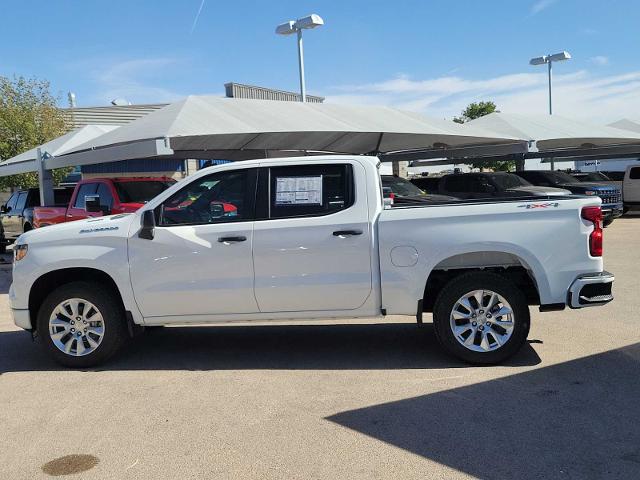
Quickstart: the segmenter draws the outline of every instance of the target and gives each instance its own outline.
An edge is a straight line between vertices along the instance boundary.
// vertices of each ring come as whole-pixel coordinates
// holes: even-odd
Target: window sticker
[[[279,206],[294,205],[322,205],[322,174],[315,176],[293,177],[276,177],[276,192],[275,205]]]

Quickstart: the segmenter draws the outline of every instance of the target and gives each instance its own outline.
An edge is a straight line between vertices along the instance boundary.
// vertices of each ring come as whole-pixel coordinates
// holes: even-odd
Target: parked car
[[[394,205],[399,205],[418,202],[427,203],[441,203],[458,200],[454,197],[436,194],[427,193],[417,187],[410,181],[404,178],[390,175],[381,175],[382,184],[383,188],[388,188],[391,193],[391,197]]]
[[[575,194],[594,196],[599,196],[602,201],[602,209],[604,217],[604,227],[608,226],[618,217],[622,215],[623,211],[622,193],[620,188],[614,184],[610,184],[591,182],[583,182],[573,177],[565,172],[557,171],[527,170],[515,172],[516,174],[535,185],[550,187],[564,188]]]
[[[134,212],[150,200],[168,188],[175,181],[165,177],[156,178],[136,177],[125,177],[121,178],[96,178],[83,180],[77,183],[70,199],[65,206],[53,206],[35,207],[33,211],[34,221],[32,225],[36,228],[103,215]],[[89,198],[94,204],[88,207],[85,203]]]
[[[479,202],[471,200],[441,205],[418,203],[386,209],[375,156],[318,156],[240,162],[206,168],[170,187],[134,213],[83,220],[30,231],[20,237],[14,250],[13,282],[9,294],[15,325],[33,332],[49,354],[63,365],[83,368],[105,361],[141,326],[217,322],[414,315],[421,324],[423,312],[432,312],[436,335],[441,345],[450,353],[472,363],[491,364],[508,359],[526,342],[530,324],[529,305],[539,305],[541,311],[602,305],[612,300],[613,275],[603,271],[600,199],[593,197],[558,196],[550,199],[513,198]],[[233,204],[235,213],[225,212],[219,204]]]
[[[635,210],[640,208],[640,166],[628,166],[626,170],[623,182],[623,193],[624,211],[625,213],[631,210]]]
[[[487,173],[468,173],[452,174],[443,176],[438,183],[438,192],[442,194],[451,195],[459,198],[468,199],[496,198],[512,198],[536,196],[546,196],[569,195],[569,191],[564,189],[547,187],[536,187],[516,175],[506,172],[489,172]]]
[[[33,217],[34,207],[40,204],[40,194],[38,188],[32,188],[19,190],[13,193],[6,203],[0,207],[0,221],[2,225],[2,232],[0,235],[0,253],[4,253],[7,246],[15,241],[21,234],[34,228]],[[63,205],[69,202],[73,190],[66,188],[54,188],[54,203],[57,205]]]
[[[592,172],[568,172],[572,177],[582,182],[600,183],[611,184],[615,184],[617,183],[603,173],[598,171]]]
[[[429,193],[433,193],[439,191],[438,185],[441,178],[440,176],[422,176],[418,177],[414,177],[410,179],[411,183],[412,183],[423,191]]]

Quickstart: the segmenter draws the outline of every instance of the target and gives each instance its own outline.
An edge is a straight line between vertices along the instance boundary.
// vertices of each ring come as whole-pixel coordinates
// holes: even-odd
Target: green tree
[[[462,124],[467,122],[495,112],[499,112],[495,103],[491,101],[482,101],[469,104],[462,113],[460,117],[454,117],[453,121],[457,123]],[[475,168],[489,168],[495,171],[509,171],[515,169],[516,162],[512,160],[490,160],[486,161],[471,161],[470,165]]]
[[[58,108],[56,98],[51,94],[48,81],[33,78],[15,77],[11,79],[0,75],[0,159],[5,160],[44,143],[65,133],[69,129],[62,110]],[[38,186],[38,180],[37,173],[32,172],[4,177],[0,177],[0,188],[20,187],[25,188]],[[71,168],[54,169],[52,173],[56,185],[70,172]]]

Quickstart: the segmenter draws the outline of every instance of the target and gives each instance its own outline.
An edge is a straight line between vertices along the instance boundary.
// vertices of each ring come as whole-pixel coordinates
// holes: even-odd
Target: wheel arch
[[[87,267],[71,267],[50,271],[40,276],[33,284],[30,290],[28,304],[31,321],[34,331],[37,327],[37,320],[38,313],[46,297],[55,289],[63,285],[78,281],[86,281],[102,284],[116,295],[124,308],[123,298],[115,281],[109,274],[101,270]]]
[[[432,312],[435,300],[444,286],[453,279],[463,274],[475,271],[483,271],[495,273],[510,280],[524,292],[530,305],[540,305],[540,291],[535,272],[527,262],[517,254],[501,251],[494,251],[480,250],[472,252],[467,252],[450,256],[437,263],[429,273],[424,287],[422,305],[422,310],[426,312]]]

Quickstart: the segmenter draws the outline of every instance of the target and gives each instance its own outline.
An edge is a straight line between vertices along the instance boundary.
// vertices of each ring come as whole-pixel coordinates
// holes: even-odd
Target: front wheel
[[[123,307],[116,294],[102,284],[78,281],[61,286],[47,296],[38,313],[38,333],[45,348],[55,361],[65,366],[79,368],[95,366],[107,360],[121,347],[127,338],[127,332]]]
[[[450,353],[467,362],[475,364],[494,364],[502,362],[516,353],[526,341],[530,326],[530,318],[527,300],[523,292],[502,276],[496,274],[483,272],[471,272],[453,279],[442,289],[435,302],[433,316],[436,335],[441,345]]]

